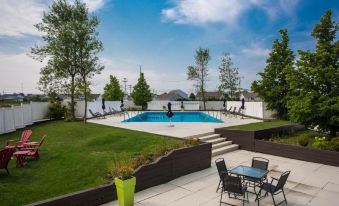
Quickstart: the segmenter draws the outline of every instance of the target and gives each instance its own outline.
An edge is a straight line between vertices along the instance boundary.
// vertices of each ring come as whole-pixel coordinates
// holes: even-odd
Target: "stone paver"
[[[271,170],[268,176],[278,177],[284,171],[291,170],[291,174],[285,187],[285,191],[288,203],[288,205],[315,206],[339,205],[338,199],[339,195],[339,167],[335,167],[331,166],[291,159],[270,155],[241,150],[237,150],[226,154],[214,157],[212,161],[212,167],[195,173],[184,176],[167,183],[136,193],[135,198],[136,206],[161,206],[165,205],[182,206],[193,206],[197,205],[210,206],[215,206],[219,205],[220,193],[216,193],[216,189],[219,179],[216,168],[214,164],[214,160],[220,157],[224,158],[228,168],[240,165],[250,165],[252,157],[258,156],[268,158],[270,161],[269,169]],[[260,205],[267,206],[274,205],[270,196],[269,196],[260,201]],[[223,200],[233,204],[242,205],[241,201],[230,199],[225,195]],[[257,205],[254,195],[249,195],[250,203],[245,203],[245,205]],[[105,204],[105,206],[113,206],[117,205],[117,201]],[[283,199],[282,194],[276,196],[277,202]]]

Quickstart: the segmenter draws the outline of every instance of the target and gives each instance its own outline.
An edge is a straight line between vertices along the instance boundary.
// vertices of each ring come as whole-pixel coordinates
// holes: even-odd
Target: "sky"
[[[187,66],[194,64],[194,58],[195,50],[201,47],[209,49],[211,57],[208,67],[209,73],[207,91],[215,91],[219,83],[218,76],[218,68],[222,54],[226,52],[231,54],[235,65],[239,70],[241,77],[241,88],[250,89],[251,83],[260,77],[256,73],[263,71],[266,59],[271,49],[273,41],[279,37],[279,29],[284,28],[288,29],[290,38],[290,45],[297,56],[297,50],[314,50],[315,42],[310,34],[315,23],[317,23],[326,10],[332,9],[335,21],[339,22],[339,1],[329,0],[163,0],[83,0],[87,5],[91,14],[98,16],[100,23],[98,30],[100,39],[104,46],[104,51],[99,54],[101,63],[106,67],[102,73],[91,80],[91,88],[94,93],[103,93],[103,87],[109,80],[109,74],[117,76],[123,86],[122,78],[127,78],[127,85],[134,85],[138,79],[140,65],[152,90],[159,94],[174,89],[180,89],[188,93],[194,92],[193,82],[187,80]],[[48,10],[53,0],[0,0],[0,93],[18,92],[31,93],[40,93],[37,85],[40,69],[45,64],[29,58],[30,49],[34,44],[43,45],[42,34],[37,31],[33,25],[40,22],[43,12]]]

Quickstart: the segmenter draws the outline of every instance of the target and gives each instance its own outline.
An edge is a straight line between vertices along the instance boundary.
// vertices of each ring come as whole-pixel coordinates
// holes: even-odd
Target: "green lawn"
[[[151,152],[155,150],[158,145],[165,144],[179,143],[179,140],[152,134],[88,123],[86,126],[81,122],[74,122],[55,121],[38,124],[30,127],[33,131],[32,140],[39,141],[43,134],[47,134],[47,138],[40,152],[41,159],[37,161],[29,161],[28,165],[22,168],[15,168],[15,160],[11,160],[9,168],[11,174],[7,175],[5,170],[0,170],[0,205],[19,205],[26,204],[80,190],[103,184],[109,182],[106,178],[108,163],[114,155],[132,155],[142,151]],[[20,135],[22,131],[17,132],[0,136],[0,143],[3,145],[7,139],[17,139]]]
[[[232,130],[239,130],[250,131],[254,131],[266,129],[282,126],[294,124],[288,121],[280,120],[275,120],[273,121],[268,121],[253,123],[241,125],[239,125],[227,127],[225,128]]]

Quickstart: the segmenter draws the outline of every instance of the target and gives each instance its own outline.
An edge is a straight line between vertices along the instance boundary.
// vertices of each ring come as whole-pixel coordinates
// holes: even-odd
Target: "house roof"
[[[243,92],[242,93],[242,94],[245,98],[250,99],[256,99],[257,98],[257,94],[255,93],[245,91]]]
[[[156,100],[167,100],[174,101],[178,99],[182,99],[187,98],[187,94],[181,90],[177,89],[178,90],[173,90],[168,93],[164,93],[160,95],[159,94],[156,98]]]
[[[205,98],[219,98],[221,97],[221,93],[218,91],[210,91],[208,92],[209,91],[205,92]],[[197,95],[197,98],[201,98],[201,96],[199,92]]]

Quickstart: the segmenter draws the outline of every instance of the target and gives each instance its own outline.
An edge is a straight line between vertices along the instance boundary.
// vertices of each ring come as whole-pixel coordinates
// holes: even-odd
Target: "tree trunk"
[[[71,108],[70,107],[71,112],[72,122],[75,118],[75,103],[74,99],[75,87],[75,76],[72,76],[71,79],[71,106],[70,104]]]
[[[84,116],[84,120],[83,118],[85,125],[87,122],[87,85],[86,78],[83,79],[85,88],[84,89],[84,95],[85,107]]]
[[[205,99],[204,84],[204,77],[205,73],[204,75],[204,69],[202,65],[201,67],[202,69],[201,76],[202,74],[201,79],[201,89],[202,99],[203,103],[204,111],[206,111],[206,103]]]

